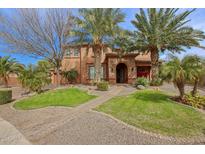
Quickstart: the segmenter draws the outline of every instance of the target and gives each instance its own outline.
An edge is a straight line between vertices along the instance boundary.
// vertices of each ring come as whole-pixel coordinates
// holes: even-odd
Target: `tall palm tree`
[[[96,8],[94,9],[79,9],[79,17],[74,17],[74,20],[76,24],[76,28],[75,26],[71,34],[75,37],[74,38],[73,42],[78,43],[87,43],[90,45],[88,46],[92,48],[94,54],[95,60],[95,81],[98,82],[101,80],[101,75],[100,77],[101,71],[101,61],[102,53],[106,51],[106,44],[107,44],[112,40],[114,36],[120,32],[119,22],[120,23],[124,21],[124,19],[125,15],[122,13],[120,9],[112,9],[110,8],[106,9],[100,8]]]
[[[136,19],[131,22],[137,28],[133,35],[135,44],[135,49],[144,52],[150,52],[151,56],[151,61],[152,69],[151,67],[152,76],[152,80],[156,79],[158,76],[159,54],[167,50],[173,53],[178,52],[184,51],[184,47],[189,48],[193,46],[197,47],[201,47],[200,43],[205,37],[204,32],[194,29],[191,27],[186,25],[190,20],[186,18],[194,11],[194,9],[190,11],[189,10],[179,13],[178,10],[180,9],[157,9],[153,8],[145,10],[140,8],[140,12],[135,15]]]
[[[8,86],[9,75],[12,73],[18,74],[20,69],[21,67],[22,69],[22,65],[19,64],[14,58],[10,58],[10,56],[4,56],[6,57],[1,57],[0,60],[0,79],[3,80],[5,87],[9,87]]]

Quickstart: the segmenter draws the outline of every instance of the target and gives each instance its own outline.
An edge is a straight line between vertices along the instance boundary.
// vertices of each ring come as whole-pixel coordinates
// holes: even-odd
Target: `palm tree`
[[[18,78],[20,81],[23,87],[28,89],[30,93],[32,91],[39,93],[42,92],[42,88],[50,83],[51,81],[49,73],[43,69],[42,70],[42,65],[37,64],[39,65],[36,66],[30,65],[28,67],[24,67],[20,72]]]
[[[159,54],[167,50],[173,53],[178,52],[184,51],[184,47],[189,48],[193,46],[197,47],[201,47],[199,42],[205,38],[204,32],[192,28],[186,25],[190,20],[186,19],[194,10],[194,9],[190,11],[188,10],[181,13],[178,12],[179,9],[158,9],[153,8],[149,9],[148,8],[146,13],[144,9],[140,9],[140,12],[135,15],[136,19],[131,22],[137,29],[133,34],[135,45],[134,43],[135,49],[144,52],[149,52],[151,55],[151,61],[152,69],[151,67],[152,77],[152,81],[158,77]]]
[[[9,75],[12,73],[18,74],[18,73],[20,69],[21,67],[22,69],[22,65],[19,64],[14,58],[10,58],[10,56],[6,56],[1,58],[0,59],[0,79],[3,80],[3,81],[5,85],[5,87],[9,87],[8,86]]]
[[[195,83],[194,86],[197,91],[198,82],[198,78],[200,74],[202,71],[202,65],[198,59],[198,57],[196,56],[187,56],[185,57],[181,60],[175,56],[171,55],[171,60],[163,65],[162,68],[162,76],[164,76],[166,81],[172,81],[174,84],[178,89],[180,93],[180,99],[183,99],[184,97],[185,92],[184,88],[186,83],[189,81],[195,80],[193,81],[195,82],[193,83],[197,82],[196,86]]]
[[[76,24],[76,28],[75,26],[71,34],[75,37],[73,42],[78,43],[87,43],[90,45],[88,46],[92,48],[94,54],[95,60],[95,82],[99,82],[101,79],[101,75],[100,77],[101,71],[101,61],[102,53],[106,51],[106,44],[108,44],[112,40],[115,35],[119,33],[121,29],[120,28],[118,24],[124,21],[124,19],[125,15],[122,13],[120,9],[110,9],[112,8],[106,9],[100,8],[96,8],[94,9],[79,9],[79,13],[80,17],[74,17],[74,20]]]
[[[192,56],[187,56],[184,58],[184,62],[187,68],[186,68],[188,76],[188,80],[194,84],[193,89],[191,93],[192,93],[192,96],[195,96],[197,92],[198,86],[201,79],[204,74],[205,70],[205,64],[201,58],[199,56],[195,55],[190,55]],[[190,69],[191,68],[193,69]]]

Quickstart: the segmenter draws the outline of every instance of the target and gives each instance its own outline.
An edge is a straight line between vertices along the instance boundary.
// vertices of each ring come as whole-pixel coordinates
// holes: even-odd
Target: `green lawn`
[[[148,90],[138,91],[136,93],[126,96],[116,97],[103,104],[96,109],[97,111],[101,111],[111,115],[118,119],[119,119],[129,124],[143,129],[149,131],[156,133],[159,133],[164,135],[180,137],[188,137],[201,135],[205,135],[205,115],[199,112],[192,108],[184,106],[180,104],[177,104],[170,100],[168,95],[158,91]]]
[[[13,106],[17,109],[34,109],[46,107],[51,106],[64,106],[73,107],[79,105],[88,101],[94,98],[96,98],[96,96],[87,94],[87,92],[80,90],[76,88],[69,88],[65,89],[61,89],[47,92],[37,95],[31,97],[17,102]]]

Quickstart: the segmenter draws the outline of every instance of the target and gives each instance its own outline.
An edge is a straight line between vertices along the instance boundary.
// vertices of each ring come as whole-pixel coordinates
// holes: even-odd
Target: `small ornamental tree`
[[[0,80],[2,80],[5,86],[5,87],[9,87],[8,86],[9,75],[12,73],[18,74],[21,69],[24,66],[20,64],[13,58],[9,58],[11,57],[7,56],[5,57],[0,58]]]
[[[30,91],[28,92],[34,92],[41,93],[44,87],[50,83],[51,81],[49,73],[45,71],[42,71],[40,67],[39,69],[39,66],[34,66],[30,65],[21,70],[18,78],[24,88],[26,88]]]
[[[198,75],[200,74],[201,68],[200,64],[199,64],[196,56],[187,56],[185,57],[181,60],[175,56],[171,55],[171,60],[164,65],[163,65],[162,69],[163,75],[165,80],[173,82],[174,84],[178,89],[180,93],[180,99],[183,100],[185,93],[185,88],[184,90],[185,84],[189,81],[194,80],[194,82],[198,81]],[[196,90],[198,84],[196,85],[194,85],[194,90]]]

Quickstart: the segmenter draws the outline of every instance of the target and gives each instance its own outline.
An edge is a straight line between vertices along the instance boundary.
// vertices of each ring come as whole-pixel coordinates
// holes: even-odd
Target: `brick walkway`
[[[3,145],[11,144],[15,145],[16,144],[20,144],[24,145],[26,144],[30,144],[29,141],[27,141],[23,135],[12,125],[6,121],[0,118],[0,143],[1,145],[5,144]]]

